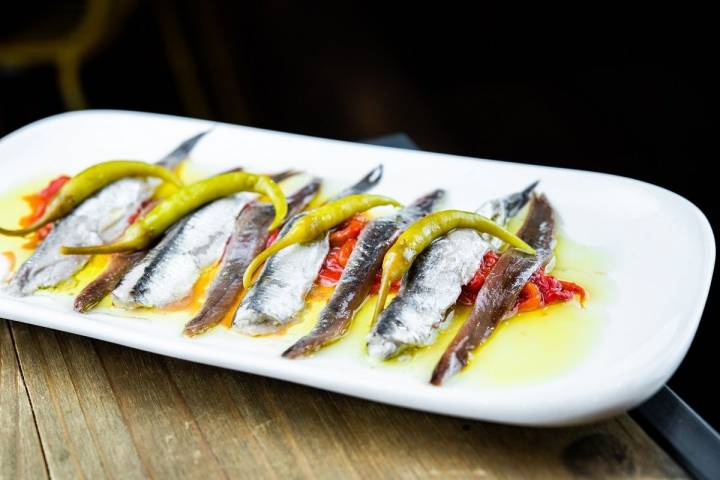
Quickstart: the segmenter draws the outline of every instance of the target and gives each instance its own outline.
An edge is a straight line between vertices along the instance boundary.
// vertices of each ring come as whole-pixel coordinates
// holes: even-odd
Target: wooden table
[[[393,407],[266,378],[182,361],[65,333],[0,319],[0,478],[174,478],[285,478],[308,477],[331,478],[554,478],[577,477],[606,478],[683,478],[687,475],[626,414],[610,421],[582,427],[555,429],[519,428],[452,418]]]

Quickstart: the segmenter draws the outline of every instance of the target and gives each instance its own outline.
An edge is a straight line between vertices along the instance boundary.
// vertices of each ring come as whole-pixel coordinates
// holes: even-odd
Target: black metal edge
[[[694,477],[700,479],[720,479],[720,435],[672,390],[667,386],[663,386],[660,391],[640,406],[629,412],[632,418],[676,461]],[[405,133],[395,133],[360,142],[376,145],[417,150],[417,144]]]
[[[419,150],[418,145],[407,135],[403,133],[394,133],[359,142],[364,143],[381,146],[400,148],[415,150]]]
[[[660,391],[640,406],[629,412],[632,418],[691,475],[699,479],[720,479],[720,435],[699,415],[674,392],[667,386],[663,386]]]

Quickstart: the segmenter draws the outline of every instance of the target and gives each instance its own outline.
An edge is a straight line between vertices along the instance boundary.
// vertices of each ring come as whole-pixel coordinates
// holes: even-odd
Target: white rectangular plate
[[[376,191],[406,202],[438,186],[449,192],[445,207],[472,210],[484,200],[512,192],[538,178],[561,218],[565,235],[575,241],[594,247],[610,260],[606,274],[616,286],[614,293],[604,297],[598,329],[584,355],[571,365],[546,379],[483,385],[470,382],[452,382],[440,388],[427,385],[427,372],[417,376],[402,368],[379,368],[361,360],[362,355],[322,355],[300,360],[285,360],[278,355],[293,341],[282,336],[254,339],[223,331],[191,340],[181,335],[182,320],[151,321],[99,313],[80,315],[72,311],[70,298],[31,297],[19,299],[0,294],[1,317],[96,338],[170,356],[291,381],[382,402],[444,414],[516,424],[555,425],[589,421],[629,409],[649,397],[669,378],[685,355],[695,333],[707,297],[715,259],[715,241],[706,217],[687,200],[662,188],[626,178],[589,172],[534,166],[356,144],[161,115],[115,111],[86,111],[50,117],[26,127],[0,140],[0,192],[5,192],[41,175],[73,173],[93,163],[114,158],[156,160],[191,135],[214,125],[214,130],[196,148],[191,159],[211,172],[240,165],[251,171],[269,172],[286,168],[301,169],[347,185],[381,162],[386,174]]]

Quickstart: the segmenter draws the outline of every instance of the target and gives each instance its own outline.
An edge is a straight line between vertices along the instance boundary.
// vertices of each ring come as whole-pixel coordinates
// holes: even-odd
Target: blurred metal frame
[[[30,35],[26,34],[0,44],[0,67],[8,70],[29,68],[39,65],[54,65],[57,70],[58,87],[66,107],[71,110],[87,108],[87,102],[83,91],[80,72],[83,63],[90,55],[98,50],[123,23],[128,14],[136,4],[138,0],[85,0],[81,15],[75,23],[62,33],[43,38],[42,31]]]

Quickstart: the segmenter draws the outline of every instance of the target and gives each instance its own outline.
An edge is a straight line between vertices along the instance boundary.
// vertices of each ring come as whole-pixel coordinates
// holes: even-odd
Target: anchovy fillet
[[[254,202],[240,213],[234,224],[234,229],[225,249],[217,274],[207,291],[206,298],[201,309],[186,325],[183,333],[190,336],[198,335],[219,324],[232,309],[242,291],[242,277],[245,270],[254,257],[265,247],[269,234],[268,230],[274,218],[274,208],[270,204]],[[319,191],[321,183],[319,179],[314,179],[287,199],[290,217],[305,207]]]
[[[130,269],[111,294],[114,304],[127,308],[150,307],[166,307],[187,298],[204,270],[217,263],[232,232],[235,220],[242,210],[257,197],[257,194],[243,192],[215,200],[183,218],[167,232],[160,242],[148,252],[146,256]],[[285,171],[272,176],[274,180],[279,181],[297,173]]]
[[[369,355],[379,359],[389,359],[408,349],[427,346],[435,341],[438,331],[445,326],[450,317],[448,313],[456,303],[461,293],[462,286],[468,283],[481,265],[484,255],[491,249],[498,250],[503,243],[497,239],[470,229],[457,229],[432,243],[415,261],[404,279],[398,294],[381,314],[368,336],[367,344]],[[525,205],[536,182],[523,191],[484,203],[477,212],[503,225]]]
[[[394,242],[399,234],[415,221],[430,213],[434,205],[444,194],[444,190],[436,190],[417,200],[394,216],[378,218],[368,223],[359,236],[340,279],[328,303],[321,312],[317,323],[311,332],[285,351],[282,356],[293,358],[310,353],[339,338],[346,332],[356,310],[362,305],[368,294],[377,274],[381,268],[384,255]]]
[[[305,303],[305,298],[312,286],[329,251],[329,235],[325,234],[315,241],[293,245],[282,250],[268,259],[257,281],[245,295],[234,317],[233,328],[237,331],[252,335],[257,335],[275,332],[292,321],[296,314],[301,311]],[[365,191],[376,185],[382,177],[382,165],[373,170],[356,184],[336,195],[333,199]],[[297,215],[284,226],[281,235],[287,231],[298,217]]]
[[[113,254],[106,268],[77,295],[74,301],[74,310],[80,313],[84,313],[90,310],[100,303],[104,297],[116,287],[131,268],[139,262],[148,252],[143,250],[138,252]]]
[[[158,183],[155,179],[126,178],[112,183],[86,200],[66,217],[55,223],[54,228],[28,259],[20,267],[8,285],[8,293],[20,296],[30,295],[40,288],[51,287],[70,277],[87,264],[91,256],[83,255],[61,255],[60,246],[84,246],[107,243],[116,239],[128,226],[130,216],[146,200],[151,197]],[[189,153],[195,145],[207,132],[203,132],[187,140],[160,161],[159,164],[171,168],[176,167]]]
[[[74,310],[80,313],[84,313],[95,307],[99,303],[117,286],[125,275],[139,262],[146,256],[148,250],[141,250],[136,252],[112,254],[106,267],[98,276],[86,285],[76,297],[73,306]],[[155,201],[151,201],[145,203],[138,213],[138,217],[143,216],[155,206],[159,202]]]
[[[555,222],[552,208],[544,195],[533,197],[528,216],[518,234],[521,238],[537,250],[537,255],[528,255],[516,249],[511,249],[501,255],[479,292],[473,310],[448,347],[438,363],[431,377],[431,384],[439,385],[466,365],[472,352],[488,338],[502,319],[512,315],[516,302],[521,290],[535,272],[552,258],[552,247]]]
[[[79,312],[83,313],[91,309],[116,288],[127,274],[141,262],[148,253],[148,249],[128,254],[112,254],[109,264],[102,273],[85,287],[77,296],[74,303],[74,309]],[[285,171],[272,176],[275,181],[280,181],[298,173],[293,171]],[[154,201],[143,208],[143,212],[148,212],[154,205]],[[229,172],[243,170],[239,167],[228,170]]]
[[[214,201],[189,215],[175,225],[163,238],[142,260],[129,271],[112,293],[113,303],[127,308],[146,307],[164,307],[184,299],[190,294],[194,285],[204,270],[217,262],[220,258],[227,240],[231,233],[234,220],[243,208],[254,198],[253,194],[242,193]]]

